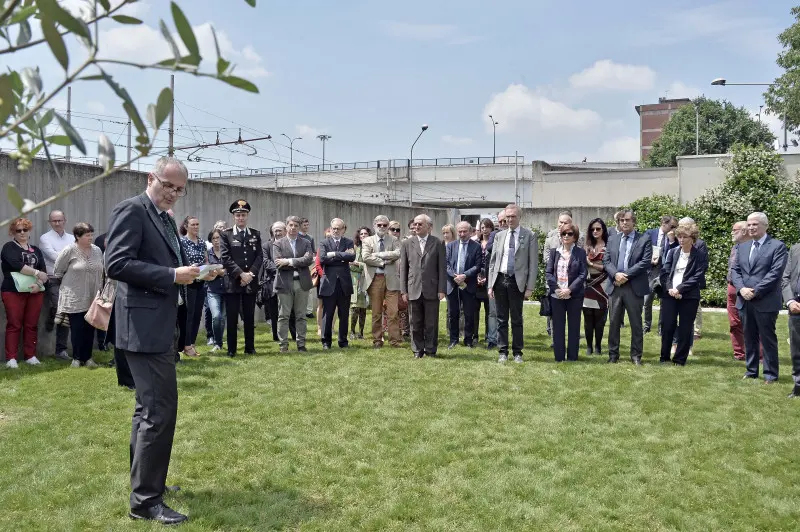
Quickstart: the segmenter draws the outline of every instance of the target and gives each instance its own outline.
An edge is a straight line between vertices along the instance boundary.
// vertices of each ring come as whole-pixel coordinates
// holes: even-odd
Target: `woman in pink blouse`
[[[583,303],[587,271],[586,252],[576,245],[580,235],[577,226],[573,223],[563,227],[560,234],[561,245],[551,250],[546,268],[546,278],[550,291],[552,315],[552,330],[555,360],[559,362],[566,360],[577,361],[581,335],[581,311]],[[568,322],[568,345],[565,345],[565,329]]]

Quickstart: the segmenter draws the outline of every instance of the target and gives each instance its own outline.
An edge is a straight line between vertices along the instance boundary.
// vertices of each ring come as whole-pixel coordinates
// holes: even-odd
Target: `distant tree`
[[[659,139],[655,141],[646,162],[647,166],[656,167],[677,166],[677,156],[696,154],[696,106],[699,110],[699,154],[713,154],[728,153],[736,145],[771,148],[776,139],[766,125],[754,119],[744,107],[737,107],[725,100],[712,100],[701,97],[694,100],[692,104],[681,107],[666,124]]]
[[[795,19],[794,23],[781,33],[777,38],[784,48],[779,54],[776,62],[785,71],[764,94],[767,111],[786,120],[787,129],[796,133],[800,128],[800,7],[793,7],[791,13]]]

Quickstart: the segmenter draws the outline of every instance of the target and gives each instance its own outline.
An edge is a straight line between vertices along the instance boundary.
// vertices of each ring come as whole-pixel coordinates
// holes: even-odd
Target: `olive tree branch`
[[[2,25],[12,14],[14,10],[19,4],[21,0],[12,0],[6,9],[0,15],[0,25]]]

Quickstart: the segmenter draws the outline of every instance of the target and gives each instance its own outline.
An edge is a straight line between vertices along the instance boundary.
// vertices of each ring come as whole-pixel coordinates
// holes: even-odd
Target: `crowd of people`
[[[38,324],[45,296],[51,301],[46,328],[56,330],[55,358],[71,360],[72,367],[97,367],[92,357],[95,338],[100,349],[113,343],[119,383],[137,391],[131,438],[131,517],[175,524],[187,518],[162,502],[177,411],[176,363],[182,356],[197,357],[196,341],[204,315],[209,346],[234,358],[238,353],[238,336],[241,329],[245,354],[255,354],[256,306],[262,308],[280,352],[307,351],[307,324],[317,307],[317,331],[323,350],[346,349],[365,334],[374,348],[401,347],[408,339],[414,358],[437,357],[440,302],[447,299],[447,347],[477,348],[483,308],[483,342],[488,350],[498,350],[498,363],[523,362],[525,321],[522,306],[533,294],[539,272],[538,234],[521,226],[521,208],[512,204],[474,226],[465,221],[443,227],[441,239],[433,234],[432,218],[422,213],[410,221],[405,235],[399,222],[380,214],[348,239],[346,222],[336,217],[318,244],[308,232],[309,220],[292,215],[271,225],[266,236],[248,224],[251,206],[244,198],[231,204],[232,226],[220,220],[203,239],[198,216],[188,215],[178,226],[171,209],[187,191],[188,171],[179,160],[162,157],[148,177],[145,193],[119,203],[112,214],[108,233],[95,237],[92,225],[79,221],[68,234],[65,213],[55,209],[48,217],[52,230],[42,235],[38,248],[31,242],[32,222],[22,217],[11,222],[8,241],[2,248],[2,300],[6,311],[5,352],[7,368],[16,369],[21,336],[25,363],[37,365]],[[588,356],[604,354],[603,335],[608,321],[607,362],[619,362],[621,327],[630,327],[630,361],[642,364],[644,334],[651,332],[653,298],[660,297],[658,333],[661,337],[660,362],[685,366],[702,326],[699,304],[708,264],[708,250],[693,219],[663,216],[659,227],[637,232],[635,212],[620,210],[611,229],[599,218],[590,221],[584,235],[565,209],[545,239],[543,262],[546,292],[541,305],[556,362],[578,360],[582,338]],[[728,307],[733,357],[745,361],[745,379],[758,379],[763,358],[763,376],[768,385],[778,381],[777,313],[788,308],[794,387],[790,396],[800,396],[800,243],[790,248],[768,235],[768,216],[756,212],[733,226],[728,275]],[[96,331],[84,317],[107,279],[116,284],[116,300],[107,331]],[[71,336],[72,357],[67,356],[66,341]]]

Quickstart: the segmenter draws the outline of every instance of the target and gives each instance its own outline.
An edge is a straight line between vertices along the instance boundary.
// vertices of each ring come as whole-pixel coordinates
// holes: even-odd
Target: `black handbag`
[[[540,304],[540,308],[539,315],[542,316],[548,317],[552,316],[551,302],[549,296],[544,296],[539,299]]]

